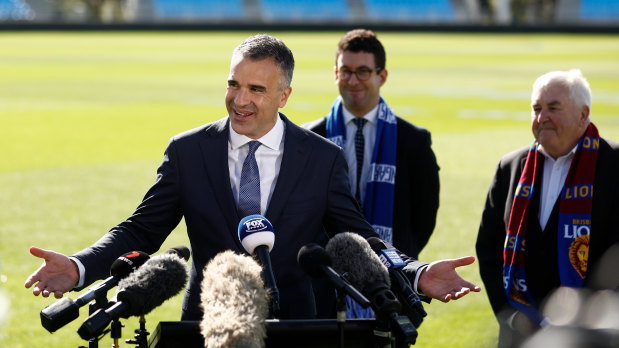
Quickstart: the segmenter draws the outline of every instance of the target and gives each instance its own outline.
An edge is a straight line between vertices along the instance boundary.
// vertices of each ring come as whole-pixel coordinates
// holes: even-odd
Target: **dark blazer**
[[[393,245],[406,254],[416,258],[428,242],[435,226],[439,200],[439,167],[434,153],[431,147],[431,135],[429,131],[421,127],[416,126],[397,116],[396,171],[393,222]],[[311,130],[322,136],[326,136],[326,117],[302,126]]]
[[[154,184],[130,218],[113,228],[95,244],[74,255],[84,264],[86,271],[85,285],[106,277],[113,261],[123,253],[133,250],[140,250],[150,254],[156,252],[169,234],[184,216],[192,252],[190,278],[183,303],[182,320],[201,320],[200,291],[202,271],[209,260],[223,250],[230,249],[238,253],[245,252],[238,239],[237,230],[240,219],[231,188],[227,157],[229,121],[227,117],[220,120],[174,136],[167,147]],[[280,318],[312,318],[316,312],[309,278],[298,265],[296,259],[298,251],[302,246],[314,241],[326,231],[330,235],[341,232],[354,231],[366,237],[377,236],[372,228],[358,211],[349,187],[346,162],[340,148],[307,130],[298,127],[280,113],[285,125],[285,147],[278,179],[265,216],[272,223],[275,233],[275,243],[271,253],[272,264],[280,294]]]
[[[522,172],[529,147],[518,150],[504,156],[499,163],[489,190],[477,238],[476,247],[481,277],[484,283],[492,308],[501,324],[504,316],[516,311],[508,303],[502,281],[503,250],[508,222],[516,187]],[[619,243],[619,144],[600,138],[600,145],[595,173],[591,233],[587,275],[584,287],[598,287],[592,281],[592,276],[598,269],[600,258],[607,249]],[[525,266],[529,288],[538,306],[555,288],[560,285],[558,272],[557,251],[558,199],[555,205],[544,231],[542,232],[538,218],[540,189],[535,191],[532,199],[527,228],[527,238]]]

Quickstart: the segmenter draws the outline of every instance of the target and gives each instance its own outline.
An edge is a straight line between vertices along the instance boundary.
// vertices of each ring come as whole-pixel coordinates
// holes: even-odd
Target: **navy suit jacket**
[[[186,290],[182,311],[182,320],[200,320],[202,313],[200,306],[200,286],[203,268],[217,253],[229,249],[239,253],[245,253],[237,234],[238,223],[243,217],[238,214],[231,188],[227,156],[229,124],[227,117],[220,120],[174,136],[166,149],[163,161],[158,169],[157,179],[131,217],[113,228],[96,243],[74,255],[86,266],[85,286],[108,275],[112,262],[123,253],[136,250],[152,253],[156,252],[169,234],[184,216],[192,253],[189,283]],[[279,176],[265,216],[274,225],[275,243],[270,255],[280,295],[280,318],[313,318],[316,311],[310,280],[297,263],[297,253],[301,247],[318,239],[320,235],[351,231],[366,237],[377,236],[357,208],[349,187],[346,162],[341,148],[313,133],[297,126],[280,113],[285,125],[285,146]]]

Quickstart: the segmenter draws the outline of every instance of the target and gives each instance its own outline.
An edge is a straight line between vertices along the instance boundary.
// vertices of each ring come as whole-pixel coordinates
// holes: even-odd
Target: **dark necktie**
[[[259,141],[254,140],[249,142],[249,151],[243,165],[241,175],[239,193],[238,211],[241,217],[261,213],[260,206],[260,180],[259,171],[255,156],[255,152],[261,144]]]
[[[356,178],[357,176],[356,186],[355,197],[358,202],[361,207],[362,205],[359,188],[360,186],[361,175],[362,171],[364,158],[364,152],[365,142],[363,134],[363,128],[367,121],[367,119],[361,118],[354,118],[353,121],[357,127],[357,130],[355,136],[355,148],[357,167]]]

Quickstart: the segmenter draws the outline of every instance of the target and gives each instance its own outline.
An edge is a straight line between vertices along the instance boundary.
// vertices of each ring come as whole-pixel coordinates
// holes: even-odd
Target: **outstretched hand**
[[[32,285],[36,284],[33,289],[33,294],[37,297],[40,293],[44,297],[48,297],[52,292],[56,298],[61,298],[63,294],[73,289],[79,280],[79,272],[76,264],[65,255],[60,253],[35,247],[31,247],[30,252],[33,256],[44,259],[43,264],[33,273],[28,277],[25,283],[25,287],[29,289]]]
[[[475,261],[475,257],[470,256],[454,259],[440,260],[430,263],[421,275],[418,281],[418,289],[422,291],[425,295],[443,302],[448,302],[453,299],[455,300],[461,298],[471,291],[478,292],[482,291],[480,287],[467,281],[458,275],[455,269],[458,267],[469,265]]]

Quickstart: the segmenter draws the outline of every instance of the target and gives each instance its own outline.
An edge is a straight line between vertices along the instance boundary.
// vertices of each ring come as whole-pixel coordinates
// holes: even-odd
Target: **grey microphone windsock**
[[[200,330],[205,342],[205,347],[212,348],[261,348],[265,346],[266,328],[265,321],[269,312],[269,301],[268,294],[261,276],[262,267],[251,257],[237,254],[232,251],[226,251],[218,254],[208,263],[203,272],[204,277],[201,286],[201,305],[204,315],[200,325]]]
[[[383,283],[390,287],[390,279],[388,271],[374,252],[367,241],[361,236],[355,233],[345,232],[336,235],[330,239],[325,248],[327,252],[332,258],[332,268],[341,274],[347,273],[346,277],[349,282],[363,293],[368,292],[368,286],[377,283]]]
[[[333,262],[332,268],[344,276],[355,287],[367,296],[376,315],[377,322],[381,324],[381,329],[388,329],[395,332],[396,340],[405,343],[414,343],[417,336],[416,329],[407,317],[399,315],[401,308],[401,303],[397,300],[396,296],[390,289],[391,284],[388,270],[382,263],[369,244],[363,237],[355,233],[345,232],[336,235],[330,239],[325,248]]]
[[[122,311],[122,317],[139,316],[148,314],[152,310],[160,305],[168,299],[180,293],[184,288],[187,282],[188,274],[185,260],[174,253],[167,252],[156,256],[147,261],[144,265],[119,282],[118,287],[118,292],[116,296],[119,302],[125,301],[128,307]]]
[[[118,291],[115,302],[109,308],[100,308],[89,316],[78,330],[78,334],[85,340],[89,340],[100,335],[112,320],[122,317],[140,316],[145,315],[168,299],[176,295],[184,288],[187,281],[187,269],[185,260],[174,253],[164,253],[148,260],[140,267],[118,283]]]

